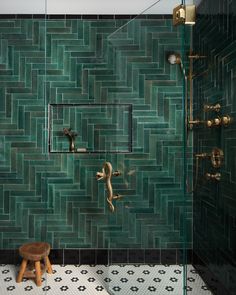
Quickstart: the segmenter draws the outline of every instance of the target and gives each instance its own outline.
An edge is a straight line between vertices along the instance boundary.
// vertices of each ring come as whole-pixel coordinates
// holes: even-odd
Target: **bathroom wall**
[[[46,240],[55,248],[108,248],[177,249],[182,248],[185,240],[187,248],[191,248],[191,199],[185,201],[183,191],[183,91],[181,70],[176,66],[170,66],[165,59],[169,51],[181,51],[182,34],[181,27],[172,27],[172,20],[164,16],[137,19],[112,36],[112,40],[108,42],[106,37],[128,21],[123,17],[112,18],[99,16],[81,17],[61,16],[60,20],[49,16],[46,21],[37,17],[13,15],[12,18],[1,16],[0,27],[0,91],[1,95],[0,144],[0,249],[14,249],[23,243],[35,240]],[[132,153],[110,153],[109,149],[104,153],[48,153],[47,110],[47,103],[82,104],[107,103],[132,104]],[[120,201],[114,201],[115,213],[110,213],[106,199],[106,192],[104,182],[95,180],[96,171],[101,171],[104,160],[111,162],[114,169],[120,170],[122,175],[113,179],[113,191],[124,196]],[[97,117],[101,124],[105,118],[98,112]],[[77,133],[87,126],[77,126]],[[69,122],[61,120],[61,128]],[[183,221],[185,212],[187,215],[185,227]],[[107,136],[112,136],[107,129]]]
[[[236,183],[235,173],[236,169],[235,155],[236,123],[236,50],[236,2],[230,0],[224,1],[206,0],[199,6],[197,21],[194,31],[194,52],[206,55],[206,59],[196,61],[194,65],[196,76],[194,80],[194,94],[195,108],[194,117],[201,120],[212,119],[218,116],[229,115],[233,121],[229,126],[216,128],[196,127],[194,131],[194,153],[206,152],[210,153],[213,147],[221,148],[224,153],[224,161],[221,169],[213,169],[209,159],[200,160],[200,167],[198,184],[193,203],[194,212],[193,221],[193,248],[196,255],[195,265],[201,268],[206,280],[212,287],[216,294],[236,294],[236,225],[235,221],[236,211],[236,203],[235,199]],[[203,113],[204,104],[213,105],[220,102],[221,108],[220,114],[213,112]],[[213,173],[221,173],[221,181],[207,181],[204,176],[205,172]]]

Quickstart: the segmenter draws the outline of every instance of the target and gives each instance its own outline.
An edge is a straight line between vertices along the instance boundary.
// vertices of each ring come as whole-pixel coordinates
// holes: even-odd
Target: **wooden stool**
[[[49,259],[48,256],[50,252],[50,246],[48,243],[42,242],[35,242],[33,243],[29,243],[22,245],[19,249],[19,253],[23,259],[20,268],[16,281],[17,283],[21,282],[23,277],[28,278],[35,278],[35,281],[37,286],[41,286],[41,275],[46,271],[51,274],[52,272],[52,267]],[[39,263],[42,260],[44,260],[44,264]],[[27,266],[28,263],[28,268]],[[34,272],[35,269],[35,274]]]

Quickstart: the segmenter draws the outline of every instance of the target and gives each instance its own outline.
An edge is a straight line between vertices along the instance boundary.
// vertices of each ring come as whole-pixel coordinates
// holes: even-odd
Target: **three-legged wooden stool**
[[[50,261],[48,257],[48,256],[50,252],[50,246],[48,243],[42,242],[36,242],[32,243],[28,243],[23,245],[19,248],[19,253],[23,259],[20,268],[16,281],[17,283],[21,282],[23,277],[28,278],[35,278],[35,281],[37,286],[41,286],[41,275],[46,271],[51,274],[52,273],[52,269]],[[39,263],[42,260],[44,260],[44,264]]]

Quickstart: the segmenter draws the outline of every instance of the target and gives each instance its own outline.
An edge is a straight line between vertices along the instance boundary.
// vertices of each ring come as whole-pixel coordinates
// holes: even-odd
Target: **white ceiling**
[[[138,14],[142,12],[156,2],[158,1],[153,0],[121,0],[117,1],[113,0],[0,0],[0,14],[45,14],[43,13],[52,14]],[[145,12],[151,14],[172,14],[173,8],[181,3],[181,0],[160,0],[158,3]],[[194,0],[186,0],[186,4],[192,4]]]

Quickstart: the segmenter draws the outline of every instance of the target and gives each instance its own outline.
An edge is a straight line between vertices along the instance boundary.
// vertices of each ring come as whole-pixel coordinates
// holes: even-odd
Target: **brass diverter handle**
[[[220,168],[222,166],[224,159],[224,154],[222,149],[216,147],[212,149],[211,153],[200,153],[195,155],[196,158],[200,159],[204,159],[209,158],[211,162],[212,166],[212,167],[216,168]]]
[[[204,111],[207,112],[212,111],[219,112],[221,108],[221,106],[218,102],[216,105],[204,105]]]
[[[207,127],[212,128],[210,127],[216,126],[220,126],[221,122],[221,120],[218,116],[217,118],[215,118],[211,120],[207,120],[206,123]]]
[[[220,181],[221,179],[221,173],[216,173],[214,174],[208,173],[207,172],[205,176],[207,180]]]
[[[227,126],[232,122],[232,118],[228,115],[226,115],[222,117],[221,120],[221,125],[226,126]]]

